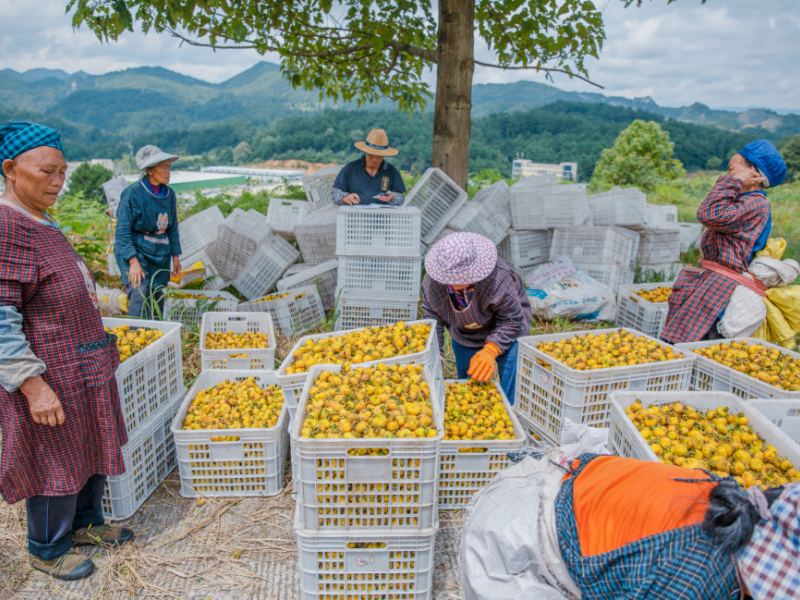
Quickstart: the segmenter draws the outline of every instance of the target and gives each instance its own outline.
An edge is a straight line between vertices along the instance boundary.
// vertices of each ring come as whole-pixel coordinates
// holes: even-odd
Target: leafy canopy
[[[144,31],[167,32],[191,44],[223,48],[252,48],[263,54],[269,51],[280,53],[282,73],[295,88],[318,89],[323,97],[366,104],[386,97],[398,103],[401,110],[423,108],[432,94],[423,78],[425,71],[437,62],[437,26],[431,0],[245,0],[237,3],[226,0],[68,0],[67,11],[74,10],[73,26],[87,25],[101,41],[117,40],[124,31],[132,31],[136,21]],[[500,68],[522,68],[563,73],[583,79],[588,75],[584,61],[587,56],[597,57],[605,37],[601,12],[588,0],[475,0],[475,21],[478,33],[493,52],[496,63],[475,63]]]
[[[670,141],[669,133],[663,130],[658,123],[645,121],[637,119],[626,129],[619,134],[612,148],[603,150],[594,171],[593,183],[602,183],[620,186],[634,186],[651,191],[657,185],[683,176],[685,171],[680,161],[672,158],[675,144]]]
[[[778,146],[787,166],[788,174],[787,180],[790,182],[800,180],[800,135],[789,138],[785,138]]]
[[[69,188],[69,194],[74,196],[81,193],[85,199],[91,200],[105,204],[106,200],[104,192],[100,186],[107,181],[113,178],[114,174],[111,171],[100,165],[90,165],[87,161],[78,166],[70,176],[68,184]]]

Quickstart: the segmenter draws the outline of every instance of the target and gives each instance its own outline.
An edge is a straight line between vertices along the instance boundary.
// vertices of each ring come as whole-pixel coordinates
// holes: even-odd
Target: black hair
[[[750,540],[757,524],[762,520],[756,507],[749,501],[748,494],[735,481],[725,480],[715,486],[710,493],[710,504],[705,513],[703,525],[704,531],[723,552],[734,554],[744,548]],[[780,495],[784,488],[780,487],[770,488],[763,492],[770,506]]]
[[[753,168],[757,168],[755,164],[753,163],[748,159],[743,156],[742,157],[748,167]]]

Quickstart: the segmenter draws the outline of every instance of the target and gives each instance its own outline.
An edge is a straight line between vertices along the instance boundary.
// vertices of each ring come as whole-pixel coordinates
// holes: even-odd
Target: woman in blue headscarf
[[[764,296],[763,285],[748,274],[747,269],[755,254],[766,246],[772,227],[771,211],[766,190],[780,185],[785,179],[787,170],[784,160],[773,144],[765,139],[748,144],[730,160],[728,174],[719,178],[714,188],[699,207],[697,217],[706,228],[701,241],[702,255],[701,268],[685,267],[678,276],[668,300],[669,308],[665,327],[660,337],[671,343],[688,343],[708,339],[718,339],[717,325],[729,303],[737,285],[743,285]]]

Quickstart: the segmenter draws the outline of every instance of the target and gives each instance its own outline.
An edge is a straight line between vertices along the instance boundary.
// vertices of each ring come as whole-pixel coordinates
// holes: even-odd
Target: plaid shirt
[[[697,214],[698,220],[708,228],[702,239],[701,249],[704,258],[718,263],[738,272],[746,271],[755,244],[767,224],[770,214],[770,205],[764,192],[753,192],[741,194],[742,182],[734,177],[727,175],[719,178],[714,188],[701,205]],[[737,285],[735,281],[721,274],[692,267],[685,267],[678,276],[668,300],[669,309],[662,338],[672,344],[700,341],[711,328],[714,322],[722,316]]]
[[[473,300],[464,311],[457,311],[451,301],[448,286],[437,282],[426,274],[422,287],[423,319],[436,319],[440,352],[444,354],[444,329],[447,328],[453,340],[466,347],[483,347],[488,341],[496,344],[503,354],[509,350],[519,337],[529,334],[532,313],[526,291],[520,278],[509,263],[498,258],[496,267],[488,277],[473,285]]]
[[[564,481],[556,501],[556,522],[559,546],[564,561],[584,600],[711,600],[740,599],[740,588],[734,559],[715,550],[711,540],[704,534],[700,524],[684,527],[645,538],[600,555],[586,557],[582,555],[573,506],[573,486],[575,478],[598,455],[586,454],[581,456],[579,466],[572,472],[574,476]]]

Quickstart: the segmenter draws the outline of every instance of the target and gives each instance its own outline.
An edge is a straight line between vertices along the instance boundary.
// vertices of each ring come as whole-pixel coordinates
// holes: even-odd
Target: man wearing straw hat
[[[404,201],[405,186],[399,171],[393,166],[384,160],[384,157],[397,155],[399,151],[389,146],[387,135],[383,129],[372,129],[365,141],[355,142],[354,146],[365,153],[363,157],[349,163],[339,172],[332,189],[332,201],[338,205],[364,205],[377,204],[393,206],[401,206]]]

